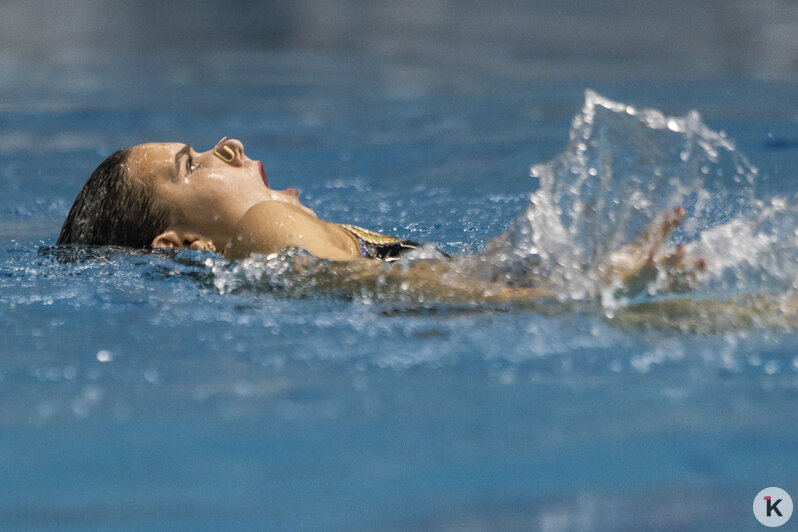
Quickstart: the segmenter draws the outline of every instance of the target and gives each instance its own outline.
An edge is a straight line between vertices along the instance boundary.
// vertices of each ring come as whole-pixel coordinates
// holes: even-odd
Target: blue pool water
[[[275,188],[295,187],[319,216],[435,244],[449,253],[474,254],[526,210],[544,180],[530,177],[531,165],[561,184],[612,152],[620,181],[665,168],[694,191],[705,188],[722,208],[679,233],[710,261],[708,276],[694,297],[711,299],[745,291],[783,295],[796,288],[795,199],[798,161],[798,62],[782,27],[796,16],[789,3],[768,2],[769,10],[727,10],[725,2],[700,2],[680,16],[651,2],[600,9],[565,1],[560,8],[499,1],[490,13],[476,2],[420,4],[406,11],[388,3],[331,2],[326,9],[310,1],[245,13],[246,2],[220,14],[202,3],[170,34],[177,8],[153,19],[150,5],[119,7],[124,26],[86,0],[67,12],[52,3],[46,15],[15,1],[4,7],[0,83],[0,406],[0,528],[126,529],[527,530],[754,529],[751,503],[758,490],[773,485],[798,495],[798,335],[792,327],[717,325],[710,317],[623,316],[623,302],[584,301],[561,308],[437,303],[370,291],[343,294],[299,289],[279,261],[236,266],[205,252],[157,254],[110,249],[68,251],[53,249],[62,221],[90,171],[116,148],[152,140],[181,140],[205,150],[225,134],[241,139],[251,157],[262,160]],[[622,110],[601,117],[584,160],[569,140],[573,117],[583,117],[587,87],[616,102],[680,117],[697,108],[702,119],[680,128],[650,128]],[[734,198],[745,191],[753,201],[781,197],[787,206],[763,223],[774,238],[766,243],[738,233],[700,245],[701,234],[725,225]],[[716,130],[731,139],[704,173],[689,169],[699,156],[668,151],[692,137],[718,149]],[[590,235],[581,230],[569,243],[587,251],[619,233],[604,225]],[[572,207],[581,191],[548,199]],[[754,227],[752,209],[740,214],[744,230]],[[50,31],[22,31],[38,22]],[[219,31],[209,19],[239,30]]]

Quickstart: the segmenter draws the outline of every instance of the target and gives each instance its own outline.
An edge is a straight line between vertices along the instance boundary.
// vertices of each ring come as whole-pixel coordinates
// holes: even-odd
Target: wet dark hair
[[[168,210],[154,200],[151,186],[131,178],[127,171],[126,164],[130,154],[130,149],[122,149],[110,156],[97,167],[79,193],[62,227],[57,244],[108,245],[115,245],[139,248],[149,247],[156,236],[167,229],[170,218]]]

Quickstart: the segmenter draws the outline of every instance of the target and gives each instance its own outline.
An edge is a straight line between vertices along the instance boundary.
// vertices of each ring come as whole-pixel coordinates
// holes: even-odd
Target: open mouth
[[[266,187],[269,188],[269,185],[265,170],[262,163],[258,161],[258,166],[261,178]]]

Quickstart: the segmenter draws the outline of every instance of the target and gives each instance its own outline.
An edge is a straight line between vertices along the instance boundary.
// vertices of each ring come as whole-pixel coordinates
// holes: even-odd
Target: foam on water
[[[701,292],[710,294],[737,293],[780,293],[798,290],[798,202],[783,198],[772,198],[754,202],[751,212],[719,225],[706,229],[697,239],[688,246],[689,253],[707,258],[708,272],[703,277]]]

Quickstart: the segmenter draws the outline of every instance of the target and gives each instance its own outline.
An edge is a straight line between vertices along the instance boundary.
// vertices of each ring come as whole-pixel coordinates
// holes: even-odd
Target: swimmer
[[[218,252],[230,259],[241,259],[255,253],[270,254],[292,247],[300,248],[319,258],[345,263],[346,279],[360,282],[394,276],[399,280],[412,282],[414,289],[446,299],[468,299],[477,294],[482,298],[499,300],[553,297],[543,281],[530,288],[464,278],[443,252],[440,260],[414,261],[411,268],[385,270],[375,266],[382,262],[395,260],[408,251],[420,247],[417,243],[354,226],[320,220],[314,211],[301,203],[296,189],[276,190],[270,187],[262,163],[247,157],[242,142],[224,137],[210,150],[201,153],[183,143],[148,143],[117,151],[100,164],[79,193],[60,232],[57,244],[115,245],[139,248],[182,248]],[[680,281],[690,280],[696,271],[705,267],[700,261],[687,261],[682,247],[666,251],[667,236],[684,218],[684,209],[678,208],[659,216],[637,241],[611,254],[600,263],[595,275],[605,284],[620,284],[632,291],[640,289],[658,268],[674,273]]]

